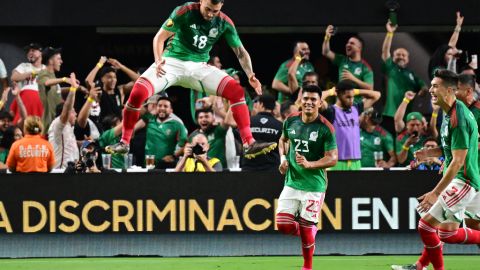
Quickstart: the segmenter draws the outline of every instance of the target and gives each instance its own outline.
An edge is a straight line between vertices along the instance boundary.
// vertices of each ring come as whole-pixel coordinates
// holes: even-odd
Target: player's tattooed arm
[[[245,72],[248,78],[249,76],[249,79],[252,73],[253,75],[253,69],[251,59],[249,54],[243,46],[239,46],[241,47],[232,48],[232,49],[236,55],[242,68]]]

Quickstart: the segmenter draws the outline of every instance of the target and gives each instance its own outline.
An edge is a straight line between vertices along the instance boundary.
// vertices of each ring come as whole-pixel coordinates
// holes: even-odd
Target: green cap
[[[412,120],[419,120],[421,123],[423,116],[421,113],[417,112],[412,112],[408,114],[406,118],[406,122],[408,122]]]

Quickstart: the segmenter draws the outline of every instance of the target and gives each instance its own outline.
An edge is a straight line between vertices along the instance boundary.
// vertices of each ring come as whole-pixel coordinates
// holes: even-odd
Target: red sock
[[[152,95],[154,91],[152,84],[145,78],[139,78],[134,85],[132,90],[128,101],[123,112],[123,118],[122,137],[121,141],[129,145],[131,139],[134,127],[139,117],[140,113],[139,109],[142,105],[142,103]],[[127,106],[134,109],[128,109]]]
[[[416,264],[417,265],[417,269],[423,269],[424,267],[428,267],[428,266],[430,263],[430,259],[429,259],[427,251],[425,247],[423,248],[422,254],[418,260]]]
[[[440,229],[439,230],[439,236],[442,241],[446,243],[457,244],[480,244],[480,231],[469,229],[471,228],[460,228],[456,231],[448,231]]]
[[[425,249],[424,249],[433,265],[435,270],[444,270],[443,256],[442,251],[442,244],[438,235],[435,228],[421,218],[418,225],[418,231],[425,246]]]
[[[278,213],[276,216],[276,222],[278,230],[284,234],[297,236],[300,235],[299,226],[298,222],[295,221],[295,217],[293,215],[286,213]]]
[[[237,124],[240,135],[244,144],[248,144],[249,145],[254,142],[254,140],[250,128],[250,117],[248,108],[246,104],[244,94],[244,90],[239,83],[238,83],[229,76],[226,76],[221,82],[217,90],[217,95],[225,98],[229,100],[231,109],[235,120]]]
[[[317,230],[316,226],[314,223],[307,221],[301,218],[299,222],[300,226],[300,234],[302,242],[302,253],[304,258],[304,262],[303,269],[312,269],[313,263],[313,256],[315,248],[315,237]]]

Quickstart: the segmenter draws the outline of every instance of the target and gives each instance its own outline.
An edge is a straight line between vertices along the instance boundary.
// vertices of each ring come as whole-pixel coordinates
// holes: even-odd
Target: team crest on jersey
[[[360,67],[357,67],[354,72],[355,75],[360,75],[362,70],[361,69]]]
[[[312,141],[316,141],[318,137],[318,132],[316,131],[314,131],[310,133],[309,140]]]
[[[412,73],[410,73],[409,76],[410,80],[414,81],[414,77]]]
[[[190,28],[195,29],[197,29],[196,24],[192,24],[191,26],[190,24]]]
[[[266,124],[268,121],[268,119],[266,118],[261,118],[260,121],[262,124]]]
[[[375,137],[374,141],[374,145],[380,145],[381,143],[381,138],[379,137]]]
[[[291,134],[295,135],[296,134],[295,130],[291,130],[290,133]]]
[[[169,129],[168,128],[165,132],[168,137],[171,133],[171,130]]]
[[[210,28],[209,34],[208,36],[212,38],[216,38],[218,34],[218,29],[216,28],[212,28],[211,30]]]
[[[175,24],[174,23],[172,19],[168,19],[166,25],[167,27],[171,27]]]

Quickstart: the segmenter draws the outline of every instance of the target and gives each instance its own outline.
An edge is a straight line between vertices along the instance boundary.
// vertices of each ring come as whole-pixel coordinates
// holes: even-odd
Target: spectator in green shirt
[[[139,129],[146,127],[146,136],[145,155],[155,155],[155,160],[156,168],[159,169],[174,168],[176,164],[176,160],[180,155],[187,139],[187,131],[184,125],[172,117],[173,111],[169,97],[162,96],[158,100],[156,112],[146,113],[142,117],[137,123],[135,127]]]
[[[366,61],[362,59],[362,50],[364,46],[364,41],[358,36],[354,36],[350,37],[345,47],[345,55],[334,52],[330,50],[330,40],[334,33],[334,25],[329,25],[326,30],[324,41],[322,47],[322,54],[331,61],[338,67],[338,73],[339,75],[338,82],[347,79],[353,81],[360,89],[373,90],[373,72],[370,66]],[[356,97],[355,102],[361,102],[361,97]]]
[[[398,48],[393,51],[393,58],[390,51],[394,33],[397,29],[397,25],[393,26],[390,22],[387,22],[386,27],[387,31],[382,48],[382,70],[385,74],[387,83],[386,96],[386,102],[383,113],[384,119],[383,124],[387,129],[392,130],[394,125],[393,118],[398,107],[401,103],[404,96],[407,91],[419,92],[423,93],[427,90],[425,82],[423,81],[411,70],[407,66],[409,62],[409,52],[404,48]]]
[[[310,52],[309,46],[306,42],[302,41],[297,41],[294,48],[293,53],[293,57],[283,62],[280,66],[278,70],[272,83],[272,88],[278,92],[278,101],[281,103],[289,99],[294,101],[297,98],[293,95],[296,94],[299,89],[299,82],[301,82],[303,77],[305,73],[314,71],[313,65],[309,62]]]
[[[396,163],[396,155],[394,149],[394,143],[392,135],[388,131],[381,127],[382,117],[380,113],[372,108],[368,108],[360,116],[360,123],[361,131],[360,135],[361,149],[361,163],[362,167],[375,167],[388,168],[393,167]]]

